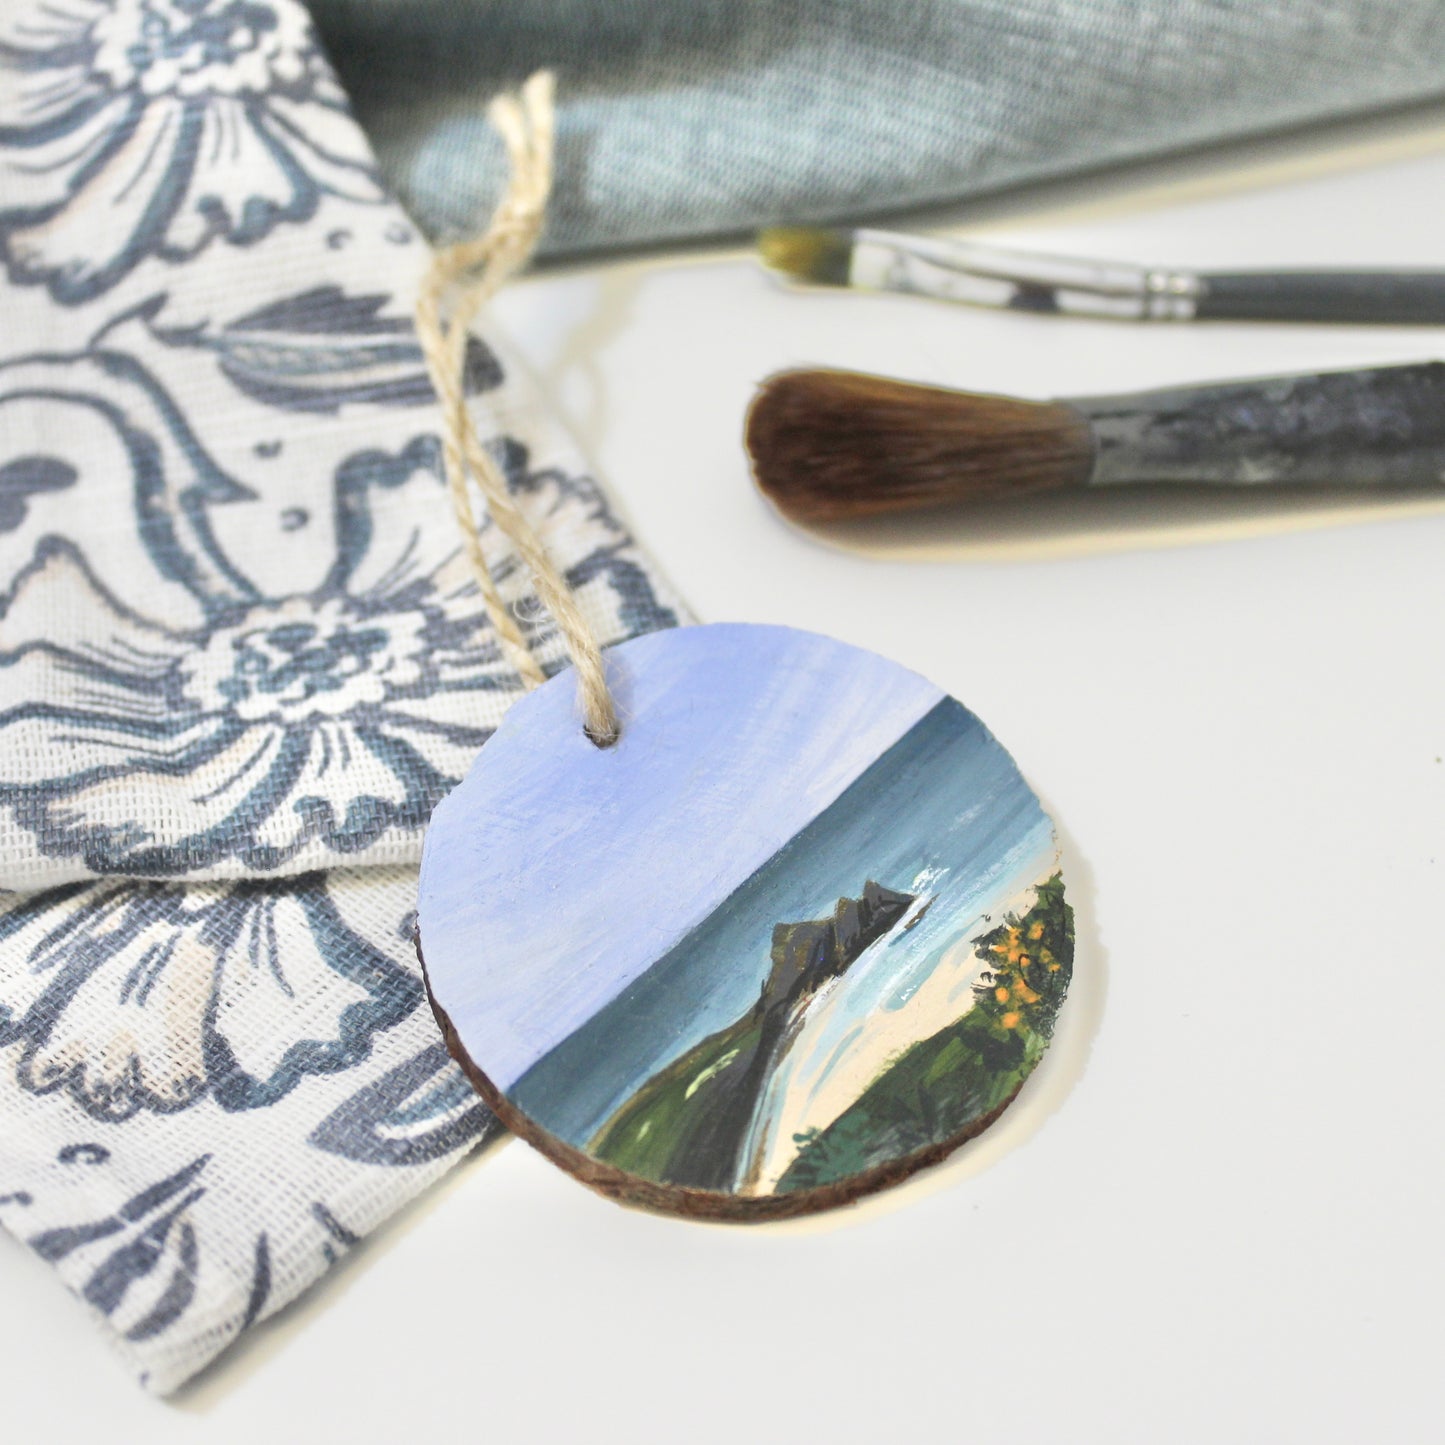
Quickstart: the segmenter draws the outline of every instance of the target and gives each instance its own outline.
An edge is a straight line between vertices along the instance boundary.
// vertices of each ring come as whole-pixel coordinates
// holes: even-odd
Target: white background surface
[[[783,292],[737,250],[560,271],[522,282],[499,305],[505,323],[647,542],[704,620],[761,620],[826,631],[920,669],[983,715],[1058,818],[1078,925],[1077,981],[1055,1049],[1004,1121],[938,1172],[864,1208],[805,1226],[703,1227],[626,1211],[593,1195],[514,1142],[475,1158],[175,1402],[146,1398],[113,1361],[80,1306],[13,1240],[0,1240],[0,1439],[20,1441],[582,1441],[1376,1442],[1438,1440],[1442,1328],[1442,1014],[1445,1010],[1445,508],[1437,503],[1152,499],[1006,509],[824,545],[782,525],[751,491],[739,442],[742,411],[757,379],[791,363],[835,364],[973,388],[1044,396],[1445,355],[1445,331],[1244,326],[1141,327],[967,311],[905,299]],[[1445,264],[1445,111],[1406,116],[1029,193],[960,213],[955,230],[1050,248],[1200,266]]]

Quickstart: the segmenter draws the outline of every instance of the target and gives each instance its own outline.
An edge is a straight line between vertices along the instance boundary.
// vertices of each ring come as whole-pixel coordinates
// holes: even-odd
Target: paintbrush
[[[786,516],[801,522],[845,520],[886,512],[1055,490],[1156,483],[1244,486],[1441,486],[1445,481],[1445,362],[1192,385],[1125,395],[1039,401],[951,390],[836,370],[795,370],[765,380],[747,413],[745,436],[758,486]]]
[[[994,308],[1130,320],[1253,320],[1380,324],[1445,324],[1445,273],[1430,270],[1312,271],[1202,273],[1121,262],[1060,257],[959,240],[934,239],[870,229],[773,228],[759,233],[758,248],[764,263],[794,279],[831,286],[915,294]]]

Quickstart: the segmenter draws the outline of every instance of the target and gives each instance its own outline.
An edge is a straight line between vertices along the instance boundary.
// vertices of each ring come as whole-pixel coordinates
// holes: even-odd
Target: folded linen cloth
[[[388,180],[423,227],[434,236],[467,230],[497,181],[502,154],[482,115],[481,99],[541,65],[557,69],[564,82],[559,113],[558,177],[544,249],[560,254],[660,240],[738,233],[769,222],[845,219],[969,197],[1035,180],[1445,94],[1445,32],[1435,0],[951,0],[431,0],[308,0]]]
[[[419,982],[410,919],[423,825],[522,689],[488,625],[441,479],[437,408],[409,319],[428,247],[386,190],[297,0],[17,0],[0,19],[0,838],[0,1221],[57,1269],[150,1389],[169,1392],[306,1285],[496,1126],[442,1049]],[[467,375],[481,434],[604,643],[679,621],[678,603],[492,337],[472,344]],[[482,540],[546,670],[564,666],[562,642],[489,524]]]

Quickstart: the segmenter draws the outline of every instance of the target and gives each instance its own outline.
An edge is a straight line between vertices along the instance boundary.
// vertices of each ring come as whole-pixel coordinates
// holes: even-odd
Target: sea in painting
[[[619,1172],[669,1187],[746,1198],[836,1188],[969,1135],[1009,1102],[1045,1051],[1070,980],[1074,940],[1052,825],[1011,758],[972,712],[911,673],[842,644],[783,629],[735,625],[688,629],[623,645],[616,676],[627,722],[613,754],[551,739],[577,733],[571,694],[547,702],[556,681],[520,705],[511,741],[499,733],[470,778],[438,811],[424,864],[420,932],[434,991],[468,1054],[511,1106],[560,1142]],[[490,887],[485,871],[510,848],[506,876]],[[545,843],[536,843],[533,811],[550,819]]]

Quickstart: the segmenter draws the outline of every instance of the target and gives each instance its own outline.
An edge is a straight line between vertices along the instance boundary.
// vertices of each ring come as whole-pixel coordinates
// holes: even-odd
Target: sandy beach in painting
[[[992,924],[980,916],[964,929],[959,941],[945,949],[925,979],[895,1008],[867,1012],[861,1017],[849,1004],[849,993],[864,983],[871,969],[887,970],[890,937],[875,946],[877,958],[863,957],[850,973],[832,981],[813,998],[796,1023],[762,1099],[745,1150],[748,1166],[739,1188],[747,1194],[772,1193],[801,1149],[799,1141],[810,1129],[823,1130],[835,1122],[867,1086],[916,1043],[959,1019],[973,1007],[980,977],[989,964],[976,952],[976,941]],[[999,912],[1023,915],[1036,900],[1035,884],[1010,897]],[[922,894],[898,927],[905,928],[933,899]]]

